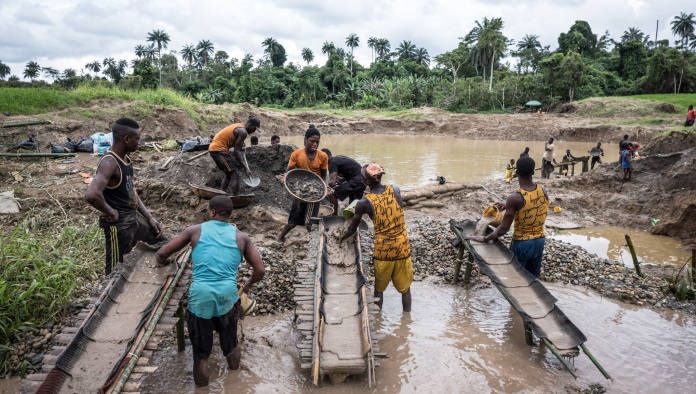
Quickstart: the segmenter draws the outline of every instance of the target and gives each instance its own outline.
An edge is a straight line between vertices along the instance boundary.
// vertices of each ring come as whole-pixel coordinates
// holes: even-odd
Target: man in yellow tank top
[[[466,238],[480,242],[494,241],[507,232],[514,220],[513,240],[510,247],[511,251],[521,265],[536,277],[540,276],[545,237],[544,225],[549,207],[549,200],[546,192],[541,185],[534,183],[532,178],[534,171],[535,164],[534,160],[528,157],[518,159],[516,167],[520,187],[518,191],[509,195],[504,206],[500,203],[496,203],[499,209],[504,209],[505,213],[501,223],[492,233],[486,236],[471,236]]]
[[[405,223],[404,206],[398,186],[381,184],[381,178],[384,171],[376,162],[362,167],[361,174],[364,183],[369,187],[370,191],[357,203],[353,219],[342,240],[352,237],[356,231],[363,215],[367,214],[373,221],[375,233],[373,259],[375,275],[375,287],[374,292],[376,305],[382,308],[383,294],[390,281],[402,295],[403,312],[411,312],[411,295],[410,288],[413,278],[413,273],[410,244]]]
[[[238,195],[240,190],[238,168],[242,168],[246,176],[250,176],[250,170],[243,155],[244,142],[248,134],[254,133],[260,126],[260,121],[255,115],[250,115],[245,124],[237,123],[228,126],[216,133],[208,148],[209,153],[220,170],[225,174],[221,184],[221,189],[227,192],[227,188],[231,186],[233,195]],[[230,149],[233,149],[233,154],[230,153]]]

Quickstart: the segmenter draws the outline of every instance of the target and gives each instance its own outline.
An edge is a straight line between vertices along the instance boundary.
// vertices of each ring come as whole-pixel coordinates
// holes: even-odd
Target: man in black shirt
[[[127,118],[121,118],[114,123],[112,130],[114,143],[111,148],[100,161],[92,181],[89,185],[85,194],[85,200],[102,213],[99,223],[104,230],[106,242],[106,263],[105,272],[108,276],[119,262],[123,262],[123,255],[127,253],[141,240],[149,244],[156,244],[167,240],[162,233],[160,224],[154,218],[140,199],[134,186],[133,165],[127,154],[137,150],[140,137],[140,127],[134,120]]]
[[[334,212],[337,213],[338,209],[338,200],[342,200],[349,196],[349,201],[358,200],[362,198],[366,187],[361,178],[361,165],[353,159],[348,157],[339,155],[333,156],[329,149],[323,149],[321,150],[329,156],[329,181],[328,185],[333,188],[333,193],[329,196],[334,206]]]

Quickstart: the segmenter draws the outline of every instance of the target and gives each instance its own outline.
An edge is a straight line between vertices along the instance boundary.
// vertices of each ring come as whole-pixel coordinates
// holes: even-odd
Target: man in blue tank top
[[[239,368],[241,356],[241,348],[237,342],[237,323],[240,316],[240,304],[237,283],[237,274],[242,257],[252,265],[253,271],[250,279],[240,281],[244,292],[248,291],[252,284],[261,280],[264,274],[264,263],[248,235],[240,231],[233,225],[227,222],[233,207],[231,199],[225,196],[215,196],[209,203],[207,211],[208,222],[188,227],[182,233],[159,249],[157,253],[157,262],[164,265],[172,254],[190,244],[193,249],[191,256],[193,269],[192,280],[189,290],[187,313],[187,324],[193,351],[194,364],[193,369],[194,381],[197,386],[207,386],[209,378],[208,359],[212,350],[214,330],[219,332],[221,348],[230,369],[235,370]]]
[[[106,248],[106,259],[105,274],[109,275],[116,266],[123,261],[123,255],[128,254],[138,241],[143,241],[149,244],[158,244],[166,241],[159,223],[155,219],[140,199],[134,186],[134,176],[132,163],[127,154],[137,150],[140,137],[140,128],[137,122],[128,118],[121,118],[116,121],[112,127],[114,142],[113,146],[103,157],[100,161],[92,181],[85,192],[85,200],[91,205],[102,213],[99,224],[105,232]]]

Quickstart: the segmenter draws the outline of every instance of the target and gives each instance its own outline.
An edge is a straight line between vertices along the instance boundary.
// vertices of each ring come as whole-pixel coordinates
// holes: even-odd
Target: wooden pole
[[[470,283],[471,275],[473,267],[473,254],[469,252],[469,258],[468,256],[467,263],[464,277],[464,281],[465,285]]]
[[[209,151],[204,151],[204,152],[197,154],[192,157],[185,160],[186,163],[189,163],[209,153],[207,152]]]
[[[634,246],[630,237],[627,233],[625,237],[627,244],[628,247],[632,257],[633,262],[636,272],[638,276],[643,277],[643,275],[640,269],[639,263],[637,257]]]
[[[0,157],[15,157],[19,158],[28,157],[73,157],[77,154],[73,153],[0,153]]]

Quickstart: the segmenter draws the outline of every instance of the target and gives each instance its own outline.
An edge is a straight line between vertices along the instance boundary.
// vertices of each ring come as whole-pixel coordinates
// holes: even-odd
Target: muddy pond
[[[382,313],[377,317],[376,332],[381,337],[379,349],[389,355],[376,370],[377,387],[369,389],[364,377],[357,376],[340,385],[331,385],[327,380],[321,388],[313,388],[308,374],[299,369],[295,333],[292,327],[290,314],[249,318],[243,322],[245,338],[241,371],[228,371],[218,348],[213,352],[211,384],[207,390],[193,390],[190,347],[181,353],[176,353],[175,345],[159,354],[159,370],[140,387],[143,392],[275,392],[290,393],[313,392],[341,393],[364,392],[392,393],[491,392],[563,392],[572,387],[585,389],[594,384],[601,384],[611,393],[679,393],[691,391],[696,383],[696,349],[696,332],[694,318],[674,312],[657,312],[609,300],[582,288],[546,284],[559,301],[558,305],[589,339],[585,344],[615,380],[606,380],[583,353],[574,360],[578,380],[573,378],[544,346],[529,347],[525,344],[522,320],[495,287],[468,289],[460,285],[445,285],[422,281],[413,284],[413,312],[403,315],[399,296],[392,287],[387,290]]]
[[[539,165],[544,151],[544,141],[510,141],[472,140],[446,136],[376,135],[328,135],[322,135],[319,149],[327,148],[335,155],[349,156],[361,163],[376,161],[386,169],[385,179],[406,189],[433,183],[436,177],[443,176],[448,180],[459,182],[479,182],[496,178],[503,179],[506,166],[510,159],[517,159],[525,147],[530,147],[530,155]],[[589,150],[597,143],[556,141],[555,160],[560,161],[568,148],[574,156],[587,156]],[[604,146],[605,154],[602,160],[606,163],[618,161],[618,144],[608,144]],[[280,141],[300,147],[304,145],[302,136],[283,136]],[[580,173],[582,165],[578,164],[575,169],[576,173]]]

